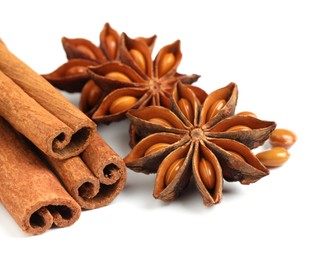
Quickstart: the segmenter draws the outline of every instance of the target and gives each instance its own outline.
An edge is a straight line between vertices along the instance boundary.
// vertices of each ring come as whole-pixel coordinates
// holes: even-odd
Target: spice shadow
[[[237,186],[238,183],[230,183],[224,182],[223,195],[223,199],[219,204],[211,206],[212,207],[207,207],[203,204],[203,200],[193,180],[183,192],[180,197],[176,199],[173,203],[179,204],[183,207],[182,208],[188,211],[199,212],[210,212],[213,208],[223,206],[220,204],[223,204],[229,197],[233,197],[240,192]]]
[[[130,138],[129,137],[129,132],[130,121],[126,119],[111,125],[98,125],[97,129],[99,133],[102,137],[109,145],[120,157],[124,158],[131,150],[130,146],[129,145]]]

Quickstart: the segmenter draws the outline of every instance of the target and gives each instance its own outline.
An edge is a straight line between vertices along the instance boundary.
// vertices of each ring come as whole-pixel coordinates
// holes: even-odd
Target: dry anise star
[[[178,40],[171,44],[165,46],[159,51],[154,60],[152,61],[151,52],[148,46],[138,39],[133,39],[122,33],[119,54],[119,62],[112,62],[89,68],[93,81],[106,93],[109,93],[103,100],[92,116],[92,119],[97,122],[108,123],[125,118],[126,112],[130,109],[137,109],[152,105],[170,108],[170,95],[172,88],[177,81],[188,84],[195,82],[200,77],[197,75],[186,75],[177,73],[177,69],[181,61],[182,55],[180,48],[180,41]],[[204,91],[194,86],[190,86],[195,92],[198,98],[202,100],[207,96]],[[87,96],[87,103],[90,98]]]
[[[250,150],[264,143],[276,126],[275,122],[263,121],[252,116],[234,115],[238,93],[236,84],[232,83],[211,93],[204,101],[202,106],[191,89],[179,83],[173,90],[171,97],[171,110],[156,106],[147,107],[139,110],[131,110],[126,114],[135,126],[137,136],[143,138],[124,159],[127,167],[135,171],[146,173],[157,173],[153,196],[166,201],[171,201],[178,197],[188,184],[192,176],[206,206],[210,206],[218,203],[222,200],[223,178],[227,181],[238,181],[243,184],[250,184],[269,174],[268,170],[256,157]]]
[[[117,60],[119,51],[120,39],[118,32],[113,29],[107,22],[100,33],[100,45],[99,47],[87,39],[79,38],[70,39],[65,37],[62,38],[62,44],[66,54],[68,61],[49,74],[41,75],[53,85],[59,89],[69,92],[77,92],[84,91],[86,97],[90,91],[94,92],[89,96],[94,96],[95,99],[102,97],[102,92],[90,79],[87,69],[90,66],[94,66],[112,61]],[[149,49],[152,50],[157,36],[155,35],[149,38],[139,37],[137,39],[147,44]],[[91,109],[97,104],[90,104],[89,109],[85,103],[79,107],[87,114],[92,113]],[[82,89],[86,87],[87,91]]]

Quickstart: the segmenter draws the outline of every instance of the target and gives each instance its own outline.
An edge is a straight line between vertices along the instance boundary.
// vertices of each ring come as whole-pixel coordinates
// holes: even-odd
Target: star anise
[[[180,48],[180,41],[178,40],[171,44],[165,46],[159,51],[154,60],[152,61],[151,52],[148,46],[138,39],[132,39],[124,33],[121,36],[119,55],[119,62],[112,62],[89,68],[93,81],[106,93],[108,93],[93,114],[92,119],[97,122],[108,123],[125,118],[126,112],[130,109],[137,109],[152,105],[162,106],[169,108],[171,104],[170,101],[170,94],[173,87],[177,81],[188,84],[195,82],[200,77],[196,74],[190,75],[178,74],[177,69],[181,61],[182,55]],[[190,86],[195,92],[198,97],[203,100],[206,96],[205,92],[198,87]],[[86,103],[89,103],[89,96],[87,96]]]
[[[103,93],[97,85],[96,87],[87,70],[89,66],[94,66],[112,61],[117,60],[119,54],[120,36],[117,31],[112,28],[108,23],[106,23],[100,33],[100,45],[98,46],[86,39],[82,38],[72,38],[62,37],[62,44],[66,54],[68,61],[63,64],[51,73],[42,75],[46,79],[53,85],[59,89],[69,92],[83,92],[84,97],[89,95],[91,103],[87,108],[87,104],[82,104],[80,107],[84,112],[88,114],[92,113],[91,109],[96,105],[97,101],[103,97]],[[142,37],[135,38],[140,41],[148,45],[148,49],[152,51],[156,39],[156,35],[148,38]],[[82,89],[86,86],[84,90]]]
[[[232,83],[211,93],[204,101],[202,106],[190,88],[178,83],[171,94],[171,110],[157,106],[152,106],[137,110],[131,110],[126,114],[135,126],[136,134],[142,139],[124,159],[127,166],[134,171],[146,173],[157,173],[153,196],[165,201],[171,201],[179,196],[193,178],[206,206],[210,206],[218,203],[222,200],[223,179],[230,182],[237,181],[243,184],[253,183],[269,174],[269,170],[258,160],[251,150],[264,143],[276,126],[275,122],[265,121],[246,115],[234,115],[238,94],[237,85]]]

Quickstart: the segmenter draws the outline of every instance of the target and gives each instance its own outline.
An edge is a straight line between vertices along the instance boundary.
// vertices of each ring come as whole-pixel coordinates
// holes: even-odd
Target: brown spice
[[[26,131],[33,135],[37,136],[40,131],[31,133],[31,128],[36,122],[32,120],[35,112],[40,114],[40,120],[45,121],[43,125],[46,126],[50,117],[45,116],[46,113],[41,112],[42,108],[56,117],[66,125],[68,130],[64,130],[54,139],[50,140],[46,140],[49,146],[47,148],[52,150],[53,154],[49,153],[49,155],[59,158],[67,158],[81,153],[88,145],[92,135],[96,130],[96,124],[84,114],[43,78],[34,71],[27,65],[13,54],[2,44],[0,44],[0,55],[1,87],[6,90],[11,97],[6,99],[3,93],[2,101],[5,106],[19,109],[18,113],[21,113],[21,118],[25,116],[24,121],[17,121],[16,124],[22,123],[21,128],[27,128]],[[15,117],[16,110],[7,109],[6,115],[8,113],[7,121],[9,116]],[[9,93],[11,90],[9,86],[17,88],[16,93]],[[51,131],[51,136],[54,137],[55,132]],[[57,140],[50,145],[49,143],[53,140]],[[21,91],[15,86],[19,86],[23,91]],[[26,103],[20,104],[24,99]],[[54,120],[50,122],[51,126]],[[35,128],[40,126],[36,125]]]
[[[167,201],[175,200],[185,188],[192,177],[203,198],[204,204],[208,206],[219,203],[222,199],[223,179],[227,181],[238,181],[244,184],[249,184],[257,181],[269,173],[268,169],[258,160],[251,150],[263,144],[277,125],[273,122],[263,121],[252,116],[242,115],[234,115],[238,94],[237,85],[232,83],[211,93],[201,104],[195,94],[188,86],[179,83],[174,87],[171,97],[171,110],[161,107],[154,106],[136,110],[130,110],[127,114],[133,125],[132,140],[140,140],[129,154],[124,159],[127,166],[133,170],[146,173],[157,173],[153,195],[157,198]],[[233,131],[227,130],[235,126],[242,126]],[[154,147],[154,152],[146,152]],[[168,125],[161,123],[167,121]],[[182,101],[184,98],[187,102]]]
[[[87,139],[76,138],[78,139],[72,138],[74,134],[73,130],[67,125],[45,109],[18,86],[13,81],[0,71],[0,115],[6,119],[15,129],[21,133],[36,145],[42,151],[52,157],[61,159],[70,157],[79,154],[83,150],[82,146]]]
[[[273,147],[273,148],[257,153],[256,156],[261,162],[264,165],[269,168],[282,166],[285,162],[286,163],[290,156],[290,154],[285,148],[281,147]]]
[[[256,117],[258,116],[254,113],[250,111],[243,111],[238,113],[235,115],[250,116]]]
[[[0,152],[0,199],[24,231],[33,234],[39,234],[44,232],[54,224],[58,226],[68,226],[78,219],[80,212],[80,206],[85,209],[91,209],[104,206],[111,202],[123,189],[126,181],[126,173],[124,161],[115,152],[96,132],[96,125],[86,116],[63,97],[47,82],[11,53],[4,45],[0,43],[0,53],[4,59],[0,61],[0,116],[4,116],[19,131],[26,135],[30,142],[13,129],[5,120],[0,117],[0,144],[2,148]],[[39,157],[46,158],[59,178],[57,179]],[[73,197],[66,193],[59,180]],[[82,132],[81,127],[88,133]]]
[[[100,87],[106,95],[98,107],[92,115],[94,121],[108,124],[108,123],[125,118],[126,112],[130,109],[134,109],[141,108],[152,105],[170,107],[170,95],[172,88],[177,81],[190,84],[196,81],[200,77],[197,75],[185,75],[177,73],[177,69],[181,61],[182,55],[180,48],[180,41],[176,41],[169,45],[163,46],[153,61],[151,55],[151,51],[148,45],[137,39],[133,39],[122,33],[120,43],[119,62],[112,62],[88,68],[96,85]],[[202,90],[194,86],[190,86],[195,92],[199,99],[202,100],[206,97],[206,93]],[[118,103],[121,100],[127,100],[126,104],[122,105],[117,109],[110,108],[114,103]],[[115,77],[110,77],[111,73],[119,76]]]
[[[270,143],[273,147],[281,147],[288,148],[292,146],[297,140],[297,137],[295,133],[290,130],[281,128],[278,128],[273,131],[269,139]]]
[[[93,84],[90,81],[91,78],[87,71],[88,67],[97,65],[112,61],[118,60],[120,46],[120,37],[117,31],[112,28],[108,23],[106,23],[100,33],[100,45],[97,46],[87,39],[79,38],[75,38],[71,39],[66,37],[62,37],[62,42],[68,61],[49,74],[44,74],[43,77],[48,80],[51,84],[60,89],[69,92],[82,92],[80,103],[80,109],[90,117],[102,100],[97,98],[94,103],[86,104],[86,97],[90,95],[91,88],[85,86]],[[136,39],[146,44],[151,51],[155,43],[156,35],[148,38],[142,37],[137,37]]]
[[[82,159],[88,167],[99,180],[103,184],[109,185],[113,184],[121,178],[121,177],[126,178],[126,169],[125,164],[123,160],[108,144],[98,133],[94,134],[91,142],[89,146],[85,149],[81,155]]]
[[[112,202],[124,188],[126,182],[127,176],[124,162],[120,156],[97,134],[94,134],[90,144],[81,155],[64,160],[58,160],[47,157],[46,159],[48,160],[55,173],[65,186],[67,190],[83,209],[93,209],[105,206]]]
[[[4,119],[0,117],[0,195],[0,201],[8,211],[23,231],[29,234],[41,234],[48,230],[53,225],[60,227],[70,226],[77,221],[80,215],[80,207],[72,197],[67,193],[58,180],[48,168],[32,150],[25,139],[12,128]]]

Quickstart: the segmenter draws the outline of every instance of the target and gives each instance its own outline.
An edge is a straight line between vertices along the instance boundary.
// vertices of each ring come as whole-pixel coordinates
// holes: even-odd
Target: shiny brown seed
[[[109,51],[111,58],[115,59],[116,58],[117,44],[116,38],[112,35],[108,35],[105,40],[107,44],[107,47]]]
[[[167,120],[160,118],[152,118],[148,120],[149,122],[153,123],[167,127],[172,127],[172,126]]]
[[[158,71],[159,69],[159,77],[162,77],[164,75],[174,66],[175,62],[175,57],[173,53],[166,53],[162,58],[159,64]]]
[[[208,111],[207,113],[206,120],[207,122],[217,114],[226,104],[226,100],[225,99],[221,99],[216,101],[215,101],[211,106]]]
[[[90,108],[94,107],[102,96],[102,92],[103,93],[100,87],[98,87],[92,80],[88,83],[89,85],[89,87],[87,95],[87,103]]]
[[[247,126],[243,125],[236,125],[234,126],[233,126],[225,130],[225,132],[229,132],[242,131],[247,131],[251,130],[251,128]]]
[[[257,118],[257,115],[255,113],[248,111],[242,111],[244,112],[240,112],[235,115],[246,116],[251,116]]]
[[[79,66],[75,66],[71,67],[67,70],[65,72],[64,76],[70,76],[78,74],[85,74],[87,69],[87,67],[78,65]]]
[[[227,151],[228,153],[237,158],[240,160],[245,161],[244,157],[238,153],[233,151]]]
[[[146,72],[146,62],[144,56],[139,50],[135,49],[132,49],[129,51],[132,57],[136,63],[141,69],[144,72]]]
[[[124,74],[120,72],[110,72],[105,75],[105,77],[115,80],[131,83],[132,82],[131,79]]]
[[[169,146],[171,144],[165,143],[157,143],[153,145],[148,148],[145,152],[144,156],[146,156],[150,154],[154,153],[165,148]]]
[[[113,101],[109,108],[110,115],[111,114],[115,114],[126,110],[134,106],[135,104],[138,100],[136,97],[130,96],[122,96]]]
[[[172,181],[175,177],[176,175],[179,171],[183,164],[185,160],[185,158],[181,158],[173,162],[168,169],[165,175],[165,186],[168,186]]]
[[[76,49],[82,53],[88,58],[94,60],[96,59],[96,56],[93,51],[86,46],[84,45],[79,45],[75,47],[77,48]]]
[[[178,105],[180,109],[182,112],[191,123],[193,123],[194,117],[194,112],[193,108],[190,103],[189,100],[185,99],[186,98],[182,98],[178,101]]]
[[[288,148],[294,144],[296,142],[297,138],[296,134],[293,132],[289,130],[285,129],[275,129],[272,133],[269,139],[272,146],[275,147],[281,147]]]
[[[203,158],[201,158],[199,164],[199,174],[203,183],[205,187],[209,190],[213,189],[215,187],[216,179],[215,172],[213,167],[211,163],[207,160]]]
[[[90,91],[88,95],[87,102],[90,107],[94,107],[95,105],[98,101],[102,95],[102,90],[97,87],[95,88],[94,88]]]
[[[274,148],[261,152],[259,152],[256,156],[264,166],[269,167],[278,167],[282,165],[289,159],[290,155],[288,151],[285,148],[281,147],[274,147]]]

